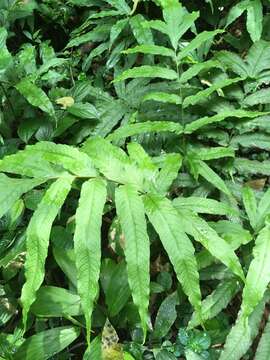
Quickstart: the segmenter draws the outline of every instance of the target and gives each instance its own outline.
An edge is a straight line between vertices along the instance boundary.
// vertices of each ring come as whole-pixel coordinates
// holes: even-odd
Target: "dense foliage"
[[[177,0],[0,0],[0,7],[0,272],[0,360],[30,360],[39,359],[208,360],[270,359],[270,325],[268,321],[270,294],[270,191],[269,187],[270,165],[270,4],[268,0],[185,0],[181,3]]]

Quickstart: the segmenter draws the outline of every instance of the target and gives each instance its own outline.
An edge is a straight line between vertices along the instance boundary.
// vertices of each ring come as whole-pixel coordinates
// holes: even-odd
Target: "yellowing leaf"
[[[74,98],[70,96],[65,96],[67,97],[63,97],[56,99],[56,103],[61,106],[62,109],[65,109],[73,105],[74,103]]]

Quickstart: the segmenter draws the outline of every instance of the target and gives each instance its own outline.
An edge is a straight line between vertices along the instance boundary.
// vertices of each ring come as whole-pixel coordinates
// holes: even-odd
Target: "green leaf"
[[[27,248],[25,266],[25,273],[26,281],[22,290],[21,301],[23,305],[23,321],[24,327],[26,330],[27,316],[30,308],[36,298],[36,292],[42,284],[44,277],[44,268],[48,250],[50,233],[52,224],[63,204],[67,195],[70,190],[73,178],[71,177],[60,178],[51,185],[45,194],[37,209],[31,219],[27,229]]]
[[[163,193],[166,194],[173,182],[176,178],[177,176],[182,163],[182,158],[180,154],[176,154],[170,153],[172,154],[167,154],[164,161],[162,165],[162,167],[156,179],[156,187],[161,195]]]
[[[265,327],[262,335],[258,345],[254,359],[255,360],[268,360],[270,357],[270,344],[269,340],[270,334],[270,322],[269,319]]]
[[[40,359],[44,360],[49,359],[64,349],[72,343],[79,336],[80,332],[79,328],[66,326],[68,327],[58,327],[48,330],[44,331],[32,336],[25,341],[19,348],[14,355],[14,360],[27,360]]]
[[[269,267],[270,255],[270,225],[266,223],[266,225],[260,232],[255,241],[255,245],[253,249],[253,259],[250,265],[246,279],[246,283],[245,287],[243,291],[243,298],[241,306],[243,317],[247,318],[258,304],[263,297],[269,282],[270,282],[270,271]]]
[[[256,92],[249,95],[244,99],[242,105],[246,107],[248,106],[252,106],[260,104],[267,104],[270,102],[269,98],[270,94],[270,89],[261,89],[257,91]]]
[[[244,277],[242,269],[238,259],[234,252],[228,243],[216,233],[216,231],[208,225],[206,221],[202,219],[198,216],[190,211],[184,210],[176,203],[175,206],[179,214],[179,226],[188,234],[194,237],[195,240],[199,242],[215,257],[223,263],[235,274],[244,280]]]
[[[39,108],[43,111],[47,113],[51,116],[54,116],[54,108],[50,100],[43,90],[30,81],[30,80],[31,79],[25,78],[22,80],[15,86],[22,96],[24,96],[29,103],[34,106]]]
[[[257,220],[257,211],[258,211],[257,207],[257,203],[254,191],[251,188],[247,186],[245,187],[244,187],[242,191],[243,201],[245,208],[247,214],[251,225],[254,230],[256,228]]]
[[[187,70],[181,73],[183,74],[180,75],[180,79],[179,79],[181,83],[184,83],[196,76],[202,71],[204,71],[213,68],[220,68],[221,66],[221,64],[217,61],[213,60],[209,60],[202,63],[198,63],[193,65]]]
[[[89,103],[75,103],[74,105],[67,107],[67,112],[77,117],[84,119],[99,119],[99,115],[100,116],[95,106]]]
[[[199,213],[218,215],[226,215],[230,216],[234,215],[238,213],[235,209],[229,206],[225,203],[220,202],[213,199],[204,198],[200,197],[193,196],[189,197],[179,197],[173,200],[173,204],[178,208],[186,209],[194,212]]]
[[[247,9],[247,31],[248,31],[253,42],[260,40],[262,34],[263,26],[263,7],[261,1],[262,0],[253,0],[249,2]]]
[[[8,211],[23,194],[29,191],[35,187],[41,184],[46,180],[42,179],[22,179],[10,178],[4,174],[0,174],[0,218]]]
[[[174,58],[175,54],[174,54],[173,50],[170,49],[162,46],[153,45],[143,44],[144,45],[139,45],[129,49],[123,51],[123,53],[128,54],[141,53],[146,54],[157,55],[166,56]]]
[[[93,137],[88,139],[82,148],[82,151],[88,154],[93,161],[96,167],[110,180],[115,181],[119,183],[125,184],[127,183],[132,184],[139,189],[143,189],[143,185],[144,181],[143,176],[143,172],[138,169],[131,161],[125,152],[121,149],[113,145],[108,141],[104,139],[97,137]]]
[[[269,293],[267,293],[261,302],[257,305],[255,309],[247,321],[243,319],[241,312],[239,312],[238,317],[235,324],[227,337],[223,352],[221,354],[219,360],[240,360],[244,354],[248,351],[254,339],[258,334],[262,316],[265,309],[265,305],[266,301],[269,301]]]
[[[127,303],[131,295],[130,288],[128,282],[128,277],[126,269],[126,265],[124,261],[122,261],[116,265],[112,269],[108,267],[109,275],[109,281],[107,286],[102,286],[105,293],[105,298],[108,309],[109,315],[113,317],[119,314],[119,313]],[[104,276],[104,266],[103,269],[103,273],[100,277]]]
[[[177,55],[177,59],[178,63],[180,63],[182,59],[189,55],[191,52],[197,49],[205,42],[212,39],[214,37],[218,34],[225,32],[222,30],[215,30],[213,31],[204,31],[202,32],[198,35],[185,47],[181,50],[179,52]]]
[[[125,125],[120,127],[108,136],[107,139],[111,141],[117,141],[123,138],[124,138],[144,133],[155,132],[157,133],[162,132],[173,132],[177,134],[181,134],[182,130],[182,126],[178,123],[166,121],[147,121],[145,122]]]
[[[127,15],[130,14],[131,10],[129,6],[126,2],[125,0],[106,0],[106,2],[110,4],[110,5],[114,7],[118,10]]]
[[[148,316],[149,293],[150,283],[150,277],[149,273],[150,269],[150,245],[146,225],[143,202],[135,189],[130,185],[125,185],[118,188],[115,193],[116,210],[119,217],[125,240],[124,250],[127,264],[128,279],[134,303],[138,308],[141,320],[142,327],[145,337],[146,335]]]
[[[128,19],[124,18],[125,19],[118,20],[112,27],[110,31],[110,38],[109,47],[111,48],[113,44],[117,38],[127,25],[128,23]]]
[[[143,101],[147,101],[149,100],[161,102],[166,103],[170,103],[178,105],[182,103],[182,99],[178,95],[174,94],[170,94],[163,92],[150,92],[152,93],[148,93],[143,97]]]
[[[178,78],[178,74],[175,71],[168,68],[157,66],[142,65],[142,66],[135,67],[131,69],[129,69],[125,71],[119,76],[114,79],[114,82],[122,81],[131,78],[161,78],[169,80],[175,80]]]
[[[257,174],[270,175],[270,162],[269,160],[259,161],[255,160],[251,160],[244,158],[239,158],[241,157],[234,159],[234,167],[237,171],[238,173],[246,175],[251,174]]]
[[[153,41],[153,36],[150,28],[146,26],[145,25],[146,22],[144,17],[141,13],[136,15],[131,17],[129,21],[130,26],[132,30],[134,36],[136,40],[139,44],[153,44],[154,40]]]
[[[194,121],[191,123],[186,125],[184,132],[188,134],[193,132],[199,129],[204,126],[217,122],[220,122],[227,118],[231,117],[242,118],[253,118],[264,115],[264,113],[257,112],[253,111],[238,110],[234,110],[232,111],[228,111],[220,112],[219,114],[209,117],[204,117]]]
[[[248,73],[248,68],[246,64],[242,58],[238,55],[232,52],[227,51],[223,50],[225,51],[219,51],[216,56],[219,61],[220,61],[220,65],[224,66],[240,76],[240,77],[245,78],[247,77]]]
[[[6,41],[8,34],[7,30],[3,27],[0,27],[0,77],[5,72],[8,67],[12,62],[12,56],[9,52],[6,46]]]
[[[100,270],[101,256],[101,227],[103,210],[106,199],[106,185],[103,180],[97,179],[92,179],[83,184],[78,208],[76,212],[76,225],[74,237],[74,247],[78,281],[77,284],[82,306],[86,321],[87,337],[88,346],[90,344],[91,318],[95,299],[98,293],[98,283]]]
[[[243,12],[247,9],[248,5],[251,2],[248,0],[244,0],[239,2],[230,9],[227,18],[226,27],[230,25],[233,22],[239,17],[241,16]]]
[[[268,41],[266,41],[260,40],[253,44],[253,45],[249,50],[248,55],[246,59],[248,67],[248,73],[249,77],[256,79],[258,81],[262,76],[263,78],[263,71],[268,70],[268,66],[270,58],[270,46]]]
[[[242,147],[253,148],[257,148],[266,150],[270,150],[270,136],[269,134],[259,133],[255,132],[257,133],[244,134],[236,136],[231,139],[230,146],[231,146],[237,149],[241,145]]]
[[[154,338],[159,340],[166,336],[168,332],[169,332],[177,317],[177,315],[176,306],[179,305],[179,298],[177,292],[174,292],[166,297],[161,304],[157,313],[155,324],[154,328],[153,337]]]
[[[228,147],[215,147],[209,148],[205,147],[205,148],[200,149],[198,154],[196,154],[198,158],[205,161],[209,160],[218,159],[225,157],[234,157],[234,151],[232,148]]]
[[[189,96],[184,99],[183,106],[185,108],[191,105],[194,105],[203,100],[204,100],[214,92],[227,86],[231,85],[240,81],[244,79],[239,77],[238,78],[230,79],[225,79],[218,81],[206,89],[202,90],[198,92],[194,95]]]
[[[198,173],[210,183],[215,187],[230,197],[232,196],[230,191],[225,183],[221,177],[208,166],[205,162],[201,161],[199,161],[197,167],[198,165]]]
[[[194,254],[194,248],[192,243],[179,225],[180,218],[177,212],[169,200],[158,195],[150,195],[143,197],[147,215],[150,221],[159,235],[163,245],[171,261],[177,276],[178,280],[181,284],[191,303],[199,314],[200,313],[201,301],[201,296],[199,284],[199,276],[196,262]]]
[[[82,315],[82,313],[80,297],[63,288],[52,286],[43,286],[36,292],[36,299],[30,309],[32,313],[39,317],[54,317],[77,316]]]
[[[270,214],[270,189],[268,189],[264,194],[261,199],[258,205],[257,220],[256,229],[261,229],[262,225],[263,227],[265,222],[266,217]]]
[[[201,317],[204,322],[215,317],[217,315],[225,308],[226,308],[238,291],[240,287],[238,281],[233,278],[224,281],[219,284],[215,290],[202,301],[202,308]],[[189,328],[196,327],[200,325],[200,320],[195,312],[189,323]]]

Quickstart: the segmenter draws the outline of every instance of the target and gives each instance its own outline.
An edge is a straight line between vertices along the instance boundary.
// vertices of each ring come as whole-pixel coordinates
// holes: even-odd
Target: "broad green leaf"
[[[182,103],[182,99],[178,95],[174,94],[171,94],[163,92],[150,92],[152,93],[148,93],[144,96],[143,101],[147,101],[149,100],[161,102],[166,103],[170,103],[178,105]]]
[[[260,161],[254,160],[250,160],[246,158],[239,158],[241,157],[234,159],[234,167],[237,171],[238,173],[246,175],[251,174],[257,174],[270,175],[270,161],[268,160]]]
[[[138,14],[136,15],[131,17],[129,21],[130,26],[132,30],[134,36],[138,44],[153,44],[154,42],[152,33],[150,28],[146,26],[145,25],[146,21],[142,14]]]
[[[27,248],[25,266],[25,273],[26,281],[22,289],[21,300],[23,307],[23,321],[24,327],[26,330],[27,320],[27,316],[30,308],[36,298],[36,292],[42,284],[44,277],[45,267],[44,269],[48,250],[50,233],[52,224],[63,204],[67,195],[70,190],[73,178],[71,177],[64,178],[60,178],[53,183],[46,192],[37,209],[31,219],[27,229]]]
[[[257,133],[252,133],[239,135],[232,138],[230,142],[230,146],[235,148],[238,149],[240,144],[243,147],[251,148],[255,148],[267,150],[269,151],[270,149],[270,134],[259,133],[255,132]]]
[[[238,78],[221,80],[216,82],[206,89],[202,90],[198,92],[194,95],[189,96],[184,99],[183,106],[185,108],[191,105],[194,105],[203,100],[204,100],[214,92],[227,86],[231,85],[240,81],[244,79],[239,77]]]
[[[217,315],[225,308],[226,308],[236,294],[240,288],[239,283],[236,279],[232,278],[233,279],[228,279],[220,283],[215,290],[202,301],[202,308],[201,317],[204,322],[215,317]],[[200,320],[195,312],[189,323],[189,329],[200,325]]]
[[[79,46],[88,42],[101,42],[107,39],[109,33],[111,29],[111,23],[103,23],[103,24],[96,26],[95,29],[88,32],[82,35],[75,37],[70,40],[66,46],[66,49]]]
[[[50,142],[43,141],[33,145],[27,146],[25,150],[31,157],[31,154],[40,154],[42,160],[45,160],[49,162],[65,169],[76,175],[81,176],[86,176],[93,177],[97,176],[97,171],[96,171],[90,158],[85,154],[81,152],[76,148],[71,146],[61,144],[57,144]],[[0,165],[1,168],[1,162]]]
[[[111,48],[113,44],[117,38],[127,25],[128,23],[128,19],[124,18],[124,19],[119,20],[111,27],[110,34],[110,38],[109,47]]]
[[[144,133],[155,132],[157,133],[162,132],[173,132],[177,134],[181,134],[182,130],[182,126],[178,123],[174,122],[160,121],[147,121],[145,122],[125,125],[120,127],[108,136],[107,139],[111,141],[117,141],[123,138],[124,138]]]
[[[177,59],[178,63],[180,63],[182,59],[189,55],[191,52],[197,49],[205,42],[210,40],[216,36],[218,34],[223,33],[223,30],[216,30],[212,31],[204,31],[198,35],[186,46],[181,50],[179,52],[177,55]]]
[[[228,243],[216,233],[216,231],[208,225],[206,221],[201,218],[197,215],[187,210],[183,210],[176,202],[175,207],[179,214],[179,225],[185,232],[194,237],[194,239],[202,244],[210,253],[224,264],[235,274],[244,280],[243,270],[242,269],[238,259],[234,252]]]
[[[106,199],[106,185],[104,181],[99,179],[93,179],[84,183],[82,187],[79,203],[76,213],[76,225],[74,237],[74,247],[78,281],[77,284],[78,288],[78,292],[80,296],[83,310],[86,321],[87,337],[87,343],[90,344],[91,318],[95,299],[98,293],[98,283],[100,270],[101,256],[101,227],[103,210]]]
[[[250,187],[246,186],[247,187],[244,187],[242,191],[243,201],[247,215],[248,215],[249,221],[253,229],[257,228],[256,227],[257,221],[257,211],[258,211],[257,207],[257,203],[254,191]]]
[[[160,1],[163,8],[163,17],[166,23],[166,32],[170,39],[172,45],[175,50],[177,50],[179,41],[182,36],[194,23],[197,18],[198,18],[199,14],[198,12],[186,13],[183,7],[178,1],[174,0],[168,1]]]
[[[0,76],[1,76],[12,62],[12,56],[9,52],[6,46],[6,41],[8,34],[7,30],[3,27],[1,27],[0,30]]]
[[[24,96],[29,103],[34,106],[39,108],[43,111],[48,113],[49,115],[53,116],[54,114],[54,108],[50,100],[43,90],[35,85],[36,84],[32,83],[30,79],[26,78],[22,80],[15,86],[22,96]]]
[[[83,119],[99,119],[99,115],[100,116],[95,106],[89,103],[76,103],[73,105],[68,107],[67,109],[68,113]]]
[[[23,194],[29,191],[33,188],[41,184],[46,181],[43,179],[21,179],[11,178],[3,174],[0,174],[0,218],[8,211]]]
[[[205,161],[209,160],[218,159],[225,157],[234,157],[234,151],[232,148],[228,147],[214,147],[210,148],[204,147],[206,148],[199,149],[199,150],[198,154],[196,154],[198,158]]]
[[[246,60],[248,67],[248,76],[257,80],[262,76],[263,76],[263,72],[268,69],[268,66],[270,58],[270,46],[268,41],[265,41],[262,40],[255,42],[251,48],[249,50]]]
[[[199,161],[198,164],[198,173],[210,183],[213,185],[222,192],[229,196],[229,197],[232,196],[230,191],[225,183],[221,177],[208,166],[205,162],[201,161]]]
[[[270,344],[269,340],[270,334],[270,322],[269,319],[265,327],[262,335],[258,345],[254,359],[255,360],[268,360],[270,357]]]
[[[266,218],[270,213],[270,189],[268,189],[264,194],[261,199],[258,205],[257,220],[257,229],[261,230],[260,229],[264,224]]]
[[[253,42],[260,40],[262,34],[263,26],[263,7],[261,1],[262,0],[252,0],[251,2],[250,0],[247,9],[247,31],[248,31]]]
[[[243,14],[243,12],[247,9],[248,5],[251,2],[248,0],[244,0],[239,2],[230,9],[228,14],[227,19],[226,26],[228,26],[233,22],[239,17]]]
[[[160,20],[149,20],[151,21],[146,21],[144,22],[144,26],[147,28],[151,28],[161,32],[164,34],[168,35],[167,26],[165,22]]]
[[[154,329],[153,336],[154,338],[159,340],[166,336],[168,332],[169,332],[175,321],[177,317],[177,315],[176,306],[179,305],[179,298],[177,292],[174,292],[166,297],[161,304],[157,313]]]
[[[135,67],[131,69],[129,69],[125,71],[120,75],[114,79],[114,82],[122,81],[131,78],[161,78],[169,80],[175,80],[178,78],[178,74],[175,71],[168,68],[157,66],[142,65],[142,66]]]
[[[146,225],[144,210],[144,206],[141,198],[133,187],[129,185],[125,185],[118,188],[115,194],[116,210],[119,217],[125,240],[124,250],[127,264],[128,279],[134,303],[138,308],[141,320],[142,328],[145,336],[146,336],[148,317],[149,291],[150,285],[150,277],[149,273],[150,265],[150,245]]]
[[[243,298],[241,306],[243,317],[247,318],[258,304],[263,297],[269,282],[270,282],[270,270],[269,266],[270,256],[270,225],[267,223],[265,227],[261,230],[257,237],[255,241],[255,245],[253,249],[253,259],[249,267],[248,273],[246,277],[246,282],[245,287],[243,291]]]
[[[125,152],[121,149],[113,145],[108,141],[99,137],[93,137],[86,141],[82,147],[82,151],[88,154],[93,161],[96,167],[110,180],[118,182],[118,183],[127,184],[127,183],[132,184],[139,189],[143,189],[143,185],[144,181],[143,176],[143,172],[138,169],[131,161]]]
[[[25,360],[42,359],[42,360],[51,359],[55,355],[60,352],[72,343],[79,336],[80,332],[79,328],[65,326],[67,327],[56,327],[52,329],[41,332],[28,338],[19,348],[14,355],[14,360]]]
[[[253,341],[258,334],[262,316],[265,309],[265,304],[269,299],[269,294],[268,292],[257,306],[247,321],[243,319],[241,311],[239,312],[238,317],[235,324],[227,337],[223,352],[221,354],[219,360],[240,360],[242,357],[248,350],[252,344]]]
[[[105,299],[108,310],[110,316],[113,317],[119,314],[119,313],[127,303],[130,298],[131,294],[130,289],[128,282],[128,278],[125,261],[121,261],[121,262],[115,265],[112,269],[108,267],[107,268],[109,272],[109,278],[108,285],[103,287],[105,294]],[[102,275],[104,275],[104,266]],[[105,281],[102,281],[103,286]]]
[[[30,311],[34,314],[39,317],[54,317],[77,316],[82,315],[82,313],[80,297],[63,288],[52,286],[42,286],[37,292],[35,301],[31,307]]]
[[[226,215],[231,216],[237,214],[237,211],[233,208],[229,206],[225,203],[220,202],[213,199],[192,196],[190,197],[179,197],[173,200],[173,204],[178,208],[186,209],[194,212],[199,213],[218,215]]]
[[[176,210],[169,200],[158,195],[149,195],[144,197],[144,202],[147,215],[150,221],[159,235],[163,245],[171,261],[177,276],[177,277],[195,310],[200,314],[201,302],[201,296],[199,284],[199,276],[196,263],[193,244],[184,232],[183,227],[179,226],[180,222],[180,218]]]
[[[269,99],[270,95],[270,89],[261,89],[257,91],[256,92],[249,95],[244,99],[242,105],[246,107],[261,104],[268,104],[270,101]]]
[[[102,358],[101,336],[96,336],[92,342],[91,343],[91,347],[87,349],[84,355],[83,360],[90,360],[94,359],[101,360]]]
[[[232,52],[227,51],[223,50],[225,51],[219,51],[216,56],[216,58],[220,61],[220,65],[224,66],[227,68],[231,70],[238,75],[243,78],[247,77],[248,73],[248,69],[246,64],[242,58],[238,55]]]
[[[74,174],[81,176],[96,176],[97,174],[89,157],[82,153],[77,149],[73,147],[44,141],[36,144],[27,146],[24,150],[8,156],[4,157],[4,159],[0,160],[0,170],[6,172],[33,177],[45,178],[54,178],[65,174],[67,170]]]
[[[228,111],[220,112],[219,114],[209,117],[204,117],[194,121],[191,123],[186,125],[184,132],[188,134],[193,132],[199,129],[204,126],[217,122],[220,122],[227,118],[231,117],[242,118],[256,118],[256,117],[264,115],[264,113],[253,111],[238,110],[234,110],[232,111]]]
[[[106,2],[120,11],[127,15],[130,14],[131,10],[129,6],[126,2],[125,0],[106,0]]]
[[[123,52],[123,53],[128,54],[141,53],[146,54],[157,55],[166,56],[174,58],[175,54],[171,49],[161,46],[154,45],[150,45],[142,44],[144,45],[139,45],[133,48],[128,49],[124,51]]]
[[[172,184],[172,183],[176,178],[177,176],[182,163],[182,158],[180,154],[176,154],[170,153],[165,158],[164,162],[160,171],[156,179],[156,187],[161,195],[162,193],[166,194],[169,189]]]
[[[181,83],[184,83],[196,76],[202,71],[204,71],[213,68],[220,68],[221,66],[221,64],[217,61],[213,60],[209,60],[202,63],[198,63],[193,65],[187,70],[181,73],[183,74],[180,75],[180,79],[179,79]]]

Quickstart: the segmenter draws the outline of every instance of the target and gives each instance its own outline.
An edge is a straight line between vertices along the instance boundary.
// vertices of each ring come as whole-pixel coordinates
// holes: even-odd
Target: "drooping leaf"
[[[250,187],[246,186],[247,187],[244,187],[242,191],[243,201],[247,215],[248,215],[249,221],[251,225],[253,228],[254,229],[256,228],[257,220],[257,203],[254,191]]]
[[[156,101],[164,103],[170,103],[178,105],[182,103],[181,97],[175,94],[171,94],[163,92],[152,92],[147,94],[146,94],[143,99],[143,101],[147,101],[149,100]]]
[[[261,337],[260,341],[258,345],[254,359],[257,360],[268,360],[270,355],[270,344],[269,340],[270,332],[270,322],[269,319],[264,329],[264,331]]]
[[[202,32],[198,35],[185,47],[182,50],[181,49],[177,55],[177,59],[178,63],[180,63],[182,59],[189,55],[189,54],[200,46],[205,42],[213,38],[218,34],[219,34],[223,32],[223,30],[215,30],[213,31],[204,31]]]
[[[159,235],[163,245],[172,263],[178,279],[181,284],[191,303],[194,307],[200,314],[201,301],[201,297],[199,285],[199,276],[196,261],[194,255],[194,248],[191,241],[183,231],[179,225],[179,215],[169,200],[157,195],[150,195],[143,197],[147,215],[150,221]]]
[[[182,163],[182,158],[180,154],[176,154],[170,153],[172,154],[167,154],[167,155],[162,165],[162,167],[156,179],[156,187],[161,194],[163,193],[166,194],[172,184],[172,183],[176,178],[177,176]]]
[[[162,46],[153,45],[149,45],[143,44],[144,45],[139,45],[133,48],[128,49],[124,51],[123,52],[123,53],[128,54],[141,53],[145,54],[158,55],[172,57],[172,59],[175,55],[173,51],[173,50],[170,49]]]
[[[208,70],[208,69],[221,67],[220,63],[214,60],[209,60],[202,63],[198,63],[193,65],[187,70],[181,73],[179,81],[182,83],[184,83],[196,76],[202,71]]]
[[[79,336],[80,332],[79,328],[66,326],[68,327],[58,327],[48,330],[39,333],[28,338],[19,348],[14,355],[14,360],[22,360],[20,359],[31,360],[36,358],[47,360],[45,359],[49,359],[64,349],[72,343]]]
[[[32,82],[27,78],[25,78],[19,82],[15,87],[20,93],[20,94],[24,96],[30,104],[41,109],[43,111],[48,113],[49,115],[53,116],[54,114],[54,109],[52,104],[48,97],[42,89],[38,87]]]
[[[22,179],[10,178],[4,174],[0,174],[0,219],[4,215],[23,194],[29,191],[33,188],[43,183],[46,180],[38,179]]]
[[[190,235],[194,237],[195,240],[199,242],[215,257],[223,263],[238,276],[243,280],[244,280],[243,270],[242,269],[238,259],[234,252],[228,243],[217,234],[214,229],[209,226],[206,221],[190,211],[184,210],[176,203],[175,206],[179,214],[179,223],[184,231]]]
[[[135,14],[137,15],[131,17],[129,21],[130,26],[132,30],[134,36],[139,44],[152,44],[154,43],[153,38],[153,36],[150,28],[146,26],[145,25],[146,22],[144,16],[141,14]]]
[[[265,304],[269,299],[269,294],[268,292],[257,306],[247,321],[242,317],[242,313],[239,311],[238,317],[235,324],[232,328],[227,338],[225,343],[223,352],[221,353],[220,360],[231,360],[232,358],[235,360],[240,360],[242,357],[248,350],[252,343],[254,339],[258,333],[261,320],[265,308]]]
[[[270,281],[270,268],[269,270],[270,252],[269,250],[270,246],[270,227],[268,222],[265,227],[261,230],[255,241],[255,245],[253,249],[253,259],[249,267],[248,273],[246,277],[246,283],[243,292],[243,298],[241,306],[243,317],[247,318],[252,312],[264,296],[267,286]]]
[[[26,330],[27,320],[27,316],[30,308],[36,298],[36,292],[42,284],[44,277],[44,268],[48,250],[50,233],[52,224],[60,209],[64,202],[67,195],[70,190],[73,178],[71,177],[66,177],[64,178],[60,178],[53,183],[46,192],[41,202],[31,219],[27,229],[27,249],[25,267],[25,273],[26,281],[22,289],[21,301],[23,305],[23,319],[24,327]]]
[[[76,225],[74,237],[74,244],[75,258],[78,280],[77,284],[84,314],[86,320],[87,338],[88,346],[90,343],[91,318],[94,302],[98,292],[98,283],[100,270],[101,256],[101,226],[103,210],[106,199],[106,185],[103,180],[97,179],[92,179],[83,184],[78,208],[76,212]]]
[[[173,122],[157,121],[148,121],[146,122],[138,123],[126,125],[122,126],[116,130],[107,137],[108,140],[113,141],[117,141],[123,138],[141,134],[144,133],[155,132],[159,133],[160,132],[173,132],[177,134],[181,134],[182,130],[182,126],[178,123]]]
[[[99,115],[100,115],[94,105],[93,105],[89,103],[76,103],[73,105],[68,107],[67,110],[69,113],[77,117],[84,119],[99,119]]]
[[[202,306],[201,317],[203,321],[205,321],[213,318],[221,312],[225,308],[226,308],[229,303],[235,295],[240,288],[239,283],[235,278],[232,278],[224,281],[218,285],[218,287],[209,295],[202,301]],[[196,314],[194,313],[189,323],[189,329],[200,325],[200,320]]]
[[[204,126],[217,122],[223,121],[225,119],[230,117],[243,118],[254,118],[263,115],[263,113],[252,111],[239,110],[236,110],[232,111],[225,111],[213,116],[209,117],[207,116],[200,119],[196,120],[191,123],[186,125],[184,132],[188,134],[193,132],[199,129]]]
[[[157,66],[142,65],[142,66],[135,67],[131,69],[129,69],[125,71],[120,75],[114,79],[114,82],[122,81],[131,78],[161,78],[169,80],[175,80],[178,78],[178,74],[173,70],[168,68]]]
[[[144,333],[144,336],[146,336],[147,323],[148,319],[149,290],[150,286],[150,278],[149,274],[150,264],[150,248],[149,239],[147,233],[143,202],[141,198],[133,187],[129,185],[124,185],[116,190],[115,197],[117,214],[118,214],[125,238],[124,250],[127,264],[127,270],[129,283],[134,303],[138,308]]]
[[[82,315],[82,313],[80,297],[63,288],[52,286],[43,286],[36,292],[36,299],[32,306],[30,311],[34,314],[39,317],[54,317],[77,316]]]
[[[239,78],[221,80],[216,82],[206,89],[202,90],[198,92],[194,95],[189,96],[184,99],[183,106],[185,108],[191,105],[194,105],[203,100],[213,93],[214,92],[227,86],[231,85],[240,81],[243,80],[242,78],[238,77]]]

